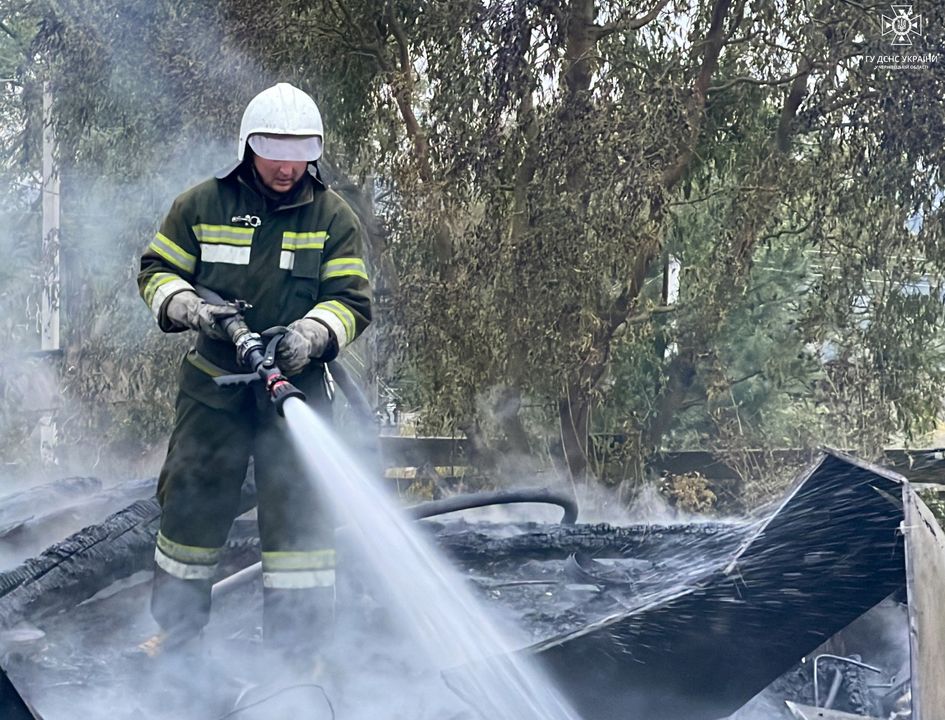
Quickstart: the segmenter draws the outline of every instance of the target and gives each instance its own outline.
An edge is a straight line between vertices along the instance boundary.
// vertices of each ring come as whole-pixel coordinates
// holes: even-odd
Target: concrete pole
[[[681,263],[677,257],[669,255],[664,265],[663,276],[663,282],[662,301],[665,306],[672,306],[677,304],[680,292],[680,285]],[[664,352],[664,358],[668,359],[674,356],[678,353],[678,344],[674,341],[668,344]],[[676,320],[672,319],[669,326],[675,330],[676,324]]]
[[[57,151],[52,114],[52,94],[49,82],[45,82],[43,88],[42,196],[42,253],[41,268],[43,284],[40,308],[40,322],[41,350],[49,352],[60,351],[60,178],[55,156]],[[40,458],[42,463],[47,465],[56,463],[55,448],[57,441],[57,427],[53,413],[50,408],[39,420]]]
[[[52,94],[49,83],[45,81],[43,92],[42,202],[42,262],[43,284],[40,312],[41,350],[56,351],[60,349],[60,181],[58,168],[55,163],[56,141],[52,120]]]
[[[674,256],[670,255],[665,262],[663,272],[663,287],[662,298],[663,304],[668,306],[677,304],[680,291],[680,282],[681,262]]]

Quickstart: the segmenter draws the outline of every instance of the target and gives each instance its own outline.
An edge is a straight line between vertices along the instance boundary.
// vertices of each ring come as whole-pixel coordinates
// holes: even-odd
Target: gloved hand
[[[185,291],[173,295],[169,301],[165,310],[167,318],[178,324],[203,333],[210,338],[216,340],[229,340],[228,335],[216,321],[237,314],[237,309],[231,305],[216,305],[205,302],[195,292]]]
[[[309,318],[303,318],[288,325],[287,332],[277,345],[276,365],[289,377],[300,372],[309,364],[310,360],[320,358],[326,351],[331,340],[331,336],[326,326],[316,320]]]

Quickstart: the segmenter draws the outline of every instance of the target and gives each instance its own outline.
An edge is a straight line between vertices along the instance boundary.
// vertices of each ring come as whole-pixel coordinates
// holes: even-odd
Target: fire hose
[[[551,491],[544,488],[512,490],[485,492],[454,496],[449,498],[422,503],[403,509],[407,514],[417,520],[457,511],[503,504],[534,503],[559,505],[565,512],[560,522],[566,525],[572,525],[577,521],[578,507],[573,497],[567,494]],[[262,563],[257,562],[221,580],[212,586],[212,598],[217,598],[228,593],[234,589],[253,581],[262,574]]]

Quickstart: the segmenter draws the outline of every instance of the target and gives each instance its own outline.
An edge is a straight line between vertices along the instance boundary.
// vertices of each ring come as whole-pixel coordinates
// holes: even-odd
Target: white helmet
[[[288,83],[278,83],[255,96],[248,104],[243,115],[240,130],[238,160],[243,161],[247,141],[260,156],[278,160],[302,160],[315,161],[321,156],[323,143],[323,124],[317,105],[308,94]]]

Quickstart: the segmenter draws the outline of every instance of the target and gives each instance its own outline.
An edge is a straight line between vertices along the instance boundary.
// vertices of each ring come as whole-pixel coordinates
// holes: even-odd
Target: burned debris
[[[585,720],[638,717],[690,720],[831,717],[930,719],[936,717],[941,666],[935,598],[941,583],[945,541],[921,502],[901,476],[838,453],[825,453],[806,470],[772,515],[758,521],[623,527],[529,523],[515,525],[438,519],[422,521],[427,531],[464,571],[478,593],[497,614],[514,622],[524,633],[520,652],[536,655]],[[102,623],[112,607],[140,600],[141,573],[150,567],[156,509],[152,501],[144,499],[0,577],[0,627],[37,626],[44,632],[42,652],[6,651],[4,667],[26,698],[36,694],[31,684],[45,676],[42,686],[76,682],[74,667],[81,664],[84,643],[65,636],[73,606],[86,599],[81,616]],[[895,619],[895,634],[912,655],[905,667],[875,666],[855,651],[876,643],[879,616]],[[338,593],[347,593],[346,611],[371,617],[371,584],[358,574],[359,560],[352,550],[343,566]],[[254,625],[259,597],[250,585],[224,604],[222,621],[233,638]],[[246,524],[237,523],[229,544],[229,571],[252,564],[259,549]],[[88,683],[115,681],[113,674],[81,672]],[[111,594],[101,592],[121,579],[140,578]],[[344,529],[339,532],[339,552],[345,557]],[[101,635],[103,626],[85,630]]]

